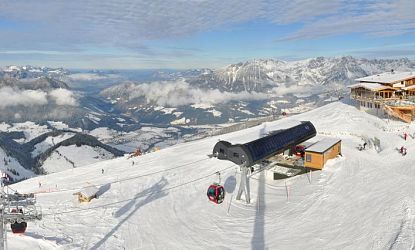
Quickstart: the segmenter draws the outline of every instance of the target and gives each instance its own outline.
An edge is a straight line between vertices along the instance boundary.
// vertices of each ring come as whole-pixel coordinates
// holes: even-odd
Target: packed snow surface
[[[414,134],[415,126],[378,119],[341,102],[336,102],[302,114],[267,123],[265,128],[270,131],[292,126],[303,120],[311,120],[318,132],[318,140],[327,137],[342,139],[342,156],[327,162],[324,170],[277,181],[268,180],[266,171],[250,177],[251,195],[251,204],[235,200],[240,169],[230,162],[208,157],[218,139],[239,143],[256,139],[264,129],[262,125],[233,133],[177,145],[138,157],[131,158],[123,157],[45,176],[39,176],[12,186],[22,192],[38,192],[37,199],[44,215],[43,220],[29,223],[26,235],[19,237],[9,235],[9,249],[56,249],[294,249],[413,249],[415,245],[415,164],[415,139],[403,140],[401,136],[404,131]],[[207,187],[216,180],[215,171],[222,171],[222,181],[227,193],[224,201],[220,206],[209,202],[206,196]],[[100,187],[99,198],[85,204],[79,204],[73,194],[83,188],[92,185]],[[382,150],[379,154],[373,148],[357,151],[358,144],[362,143],[362,138],[380,138]],[[408,154],[404,157],[396,150],[404,144],[408,149]]]

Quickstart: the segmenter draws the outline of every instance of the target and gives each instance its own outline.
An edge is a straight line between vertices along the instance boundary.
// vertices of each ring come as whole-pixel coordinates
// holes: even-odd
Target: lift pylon
[[[41,208],[36,206],[36,199],[33,193],[29,194],[21,194],[13,190],[12,189],[13,193],[9,193],[10,188],[6,187],[7,193],[5,190],[4,179],[4,175],[1,175],[0,202],[1,215],[0,228],[0,238],[0,250],[7,250],[7,230],[6,228],[7,224],[16,225],[24,225],[24,229],[25,231],[27,221],[41,220],[42,218]],[[12,226],[13,232],[15,230]]]

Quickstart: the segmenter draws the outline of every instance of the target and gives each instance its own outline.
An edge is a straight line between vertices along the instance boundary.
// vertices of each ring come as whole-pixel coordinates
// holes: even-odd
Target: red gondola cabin
[[[207,195],[210,201],[214,202],[217,204],[219,204],[223,202],[225,196],[225,192],[224,187],[218,184],[213,184],[211,185],[210,185],[207,191]]]
[[[21,234],[25,233],[27,227],[27,223],[23,221],[19,223],[17,222],[11,224],[11,229],[14,234]],[[23,213],[22,209],[19,209],[19,211],[15,210],[17,209],[12,209],[11,212],[14,213]]]

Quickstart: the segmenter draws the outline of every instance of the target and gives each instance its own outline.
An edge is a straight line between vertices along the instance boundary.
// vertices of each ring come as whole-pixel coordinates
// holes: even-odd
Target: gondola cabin
[[[21,234],[25,233],[27,226],[27,222],[23,221],[20,222],[16,221],[17,222],[11,223],[11,229],[14,234]],[[12,209],[11,211],[12,213],[23,214],[23,213],[22,209],[16,210],[18,209]]]
[[[225,196],[225,192],[224,187],[220,185],[215,183],[215,184],[210,185],[207,191],[207,195],[210,201],[215,202],[213,203],[219,204],[223,202]]]
[[[305,146],[303,145],[296,145],[293,149],[293,154],[297,155],[295,156],[303,157],[305,153]]]

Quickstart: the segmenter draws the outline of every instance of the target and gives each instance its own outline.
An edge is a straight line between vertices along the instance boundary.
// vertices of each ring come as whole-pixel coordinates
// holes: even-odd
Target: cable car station
[[[292,163],[291,172],[297,174],[305,172],[306,167],[310,169],[321,169],[326,161],[340,154],[340,141],[330,144],[333,140],[330,140],[329,147],[335,146],[336,152],[332,153],[322,161],[315,165],[311,164],[313,159],[319,159],[317,156],[311,157],[307,155],[318,153],[326,154],[327,150],[325,148],[317,152],[306,151],[308,146],[313,149],[312,144],[320,145],[319,148],[328,143],[315,142],[311,143],[306,141],[316,136],[317,132],[313,124],[307,120],[297,125],[289,128],[276,131],[258,139],[242,144],[235,144],[225,141],[221,141],[217,142],[213,149],[213,156],[221,160],[228,160],[240,166],[241,172],[241,177],[237,194],[236,199],[240,200],[243,192],[244,193],[246,202],[250,204],[250,191],[248,175],[252,170],[254,165],[260,165],[259,172],[276,165],[274,161],[279,162],[277,155],[282,153],[296,156],[296,159],[301,161],[300,166],[296,171],[296,163]],[[304,165],[304,157],[307,156],[308,163]]]

